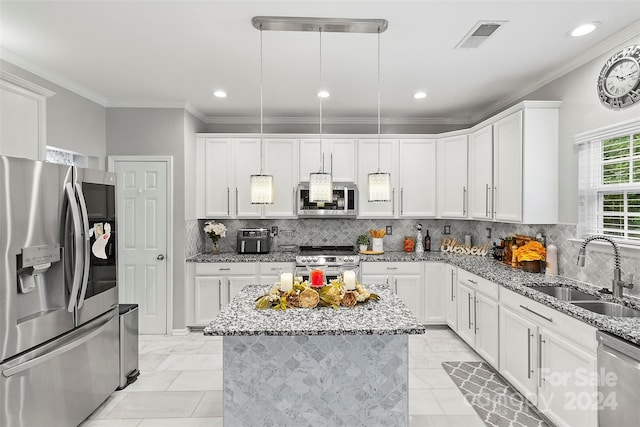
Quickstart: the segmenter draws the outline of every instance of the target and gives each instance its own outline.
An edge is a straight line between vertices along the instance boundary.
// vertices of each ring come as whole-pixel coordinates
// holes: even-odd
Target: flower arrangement
[[[292,289],[284,292],[280,290],[280,282],[276,282],[267,294],[263,295],[256,299],[256,309],[263,309],[272,308],[276,310],[284,310],[297,307],[302,308],[313,308],[319,305],[325,307],[330,307],[337,309],[341,306],[348,307],[352,307],[359,303],[365,302],[371,300],[379,300],[379,295],[368,292],[364,286],[356,281],[355,290],[346,290],[341,278],[331,281],[331,283],[318,289],[313,289],[310,285],[308,281],[302,281],[302,277],[295,277]]]
[[[217,244],[220,238],[226,237],[226,232],[227,230],[225,225],[221,223],[218,223],[210,221],[205,223],[205,227],[203,229],[212,241],[213,243],[213,253],[219,253],[218,245]]]
[[[524,245],[517,248],[514,252],[515,256],[518,262],[525,261],[546,261],[546,249],[540,242],[532,240]]]

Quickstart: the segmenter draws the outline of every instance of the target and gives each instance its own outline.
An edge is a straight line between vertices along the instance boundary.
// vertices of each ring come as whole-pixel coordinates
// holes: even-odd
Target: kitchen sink
[[[624,306],[623,305],[606,301],[575,301],[577,302],[572,302],[572,304],[595,313],[616,317],[640,317],[640,310]]]
[[[553,286],[530,286],[530,288],[542,293],[549,295],[564,301],[588,301],[599,300],[598,296],[591,295],[575,289],[568,287],[555,285]]]

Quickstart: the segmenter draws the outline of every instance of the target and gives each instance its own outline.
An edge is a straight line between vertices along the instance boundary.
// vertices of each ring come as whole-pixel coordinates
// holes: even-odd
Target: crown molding
[[[45,70],[35,65],[26,59],[5,48],[0,45],[0,58],[5,61],[21,68],[28,72],[32,73],[78,95],[98,104],[104,107],[107,107],[107,99],[103,96],[84,87],[66,78]]]
[[[3,70],[0,70],[0,80],[2,80],[13,84],[19,87],[30,91],[44,97],[50,97],[55,95],[56,93],[52,91],[13,74],[7,72]]]
[[[604,54],[636,37],[640,37],[640,22],[636,21],[635,22],[592,47],[554,71],[545,75],[519,91],[511,95],[493,103],[472,117],[471,124],[476,123],[519,100],[538,89]]]
[[[390,117],[381,119],[381,124],[410,125],[440,124],[463,125],[469,125],[469,120],[465,119],[449,118],[412,118]],[[240,125],[259,124],[259,119],[255,117],[214,117],[208,116],[204,121],[209,124],[226,125]],[[318,116],[293,117],[280,116],[264,118],[262,123],[269,124],[318,124]],[[366,125],[369,124],[373,125],[377,124],[377,118],[349,117],[323,117],[323,124],[342,125],[362,124]]]

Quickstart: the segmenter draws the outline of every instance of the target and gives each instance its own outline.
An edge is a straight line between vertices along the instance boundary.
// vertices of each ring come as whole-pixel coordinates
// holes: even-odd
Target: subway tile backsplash
[[[576,225],[531,225],[465,220],[430,219],[403,219],[399,220],[381,219],[372,220],[362,219],[242,220],[219,220],[227,227],[227,236],[219,241],[220,251],[236,251],[236,229],[241,228],[268,227],[277,226],[281,234],[273,239],[272,251],[278,251],[278,244],[315,245],[354,245],[358,234],[368,234],[369,229],[393,226],[393,235],[384,237],[384,249],[388,251],[402,251],[404,235],[416,236],[416,224],[421,223],[423,227],[423,235],[429,230],[432,251],[439,250],[442,238],[456,238],[463,243],[465,234],[471,235],[473,245],[482,245],[488,241],[490,245],[511,234],[520,234],[534,236],[539,233],[545,235],[547,244],[552,243],[558,247],[559,265],[559,274],[577,280],[588,282],[598,286],[610,288],[613,274],[613,255],[595,250],[590,246],[587,250],[587,265],[583,268],[577,267],[576,261],[580,243],[568,241],[576,236]],[[212,243],[202,230],[207,220],[186,220],[185,255],[188,257],[204,251],[210,251]],[[634,257],[622,256],[622,270],[625,281],[630,272],[640,279],[640,255]],[[640,283],[630,290],[625,288],[625,294],[640,297]],[[445,226],[450,227],[450,235],[444,235]],[[491,228],[491,238],[486,237],[487,228]]]

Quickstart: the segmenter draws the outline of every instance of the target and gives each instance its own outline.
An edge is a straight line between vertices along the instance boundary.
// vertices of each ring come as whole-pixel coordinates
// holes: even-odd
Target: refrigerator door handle
[[[78,197],[79,204],[81,209],[82,219],[84,231],[84,266],[82,278],[82,286],[79,298],[78,299],[78,309],[82,307],[85,297],[88,283],[88,279],[90,262],[90,243],[89,230],[88,213],[83,192],[80,184],[76,182],[75,187]]]
[[[73,188],[70,182],[65,185],[65,190],[68,200],[71,213],[74,230],[75,251],[74,256],[74,269],[72,287],[70,295],[69,304],[67,310],[73,313],[82,279],[82,251],[84,247],[81,225],[80,213]]]
[[[115,316],[115,312],[101,321],[97,326],[92,326],[92,330],[88,331],[80,337],[70,342],[61,343],[56,347],[46,352],[27,361],[3,370],[2,375],[7,378],[25,371],[32,368],[73,349],[87,342],[104,331],[104,329],[108,327],[109,323]]]

